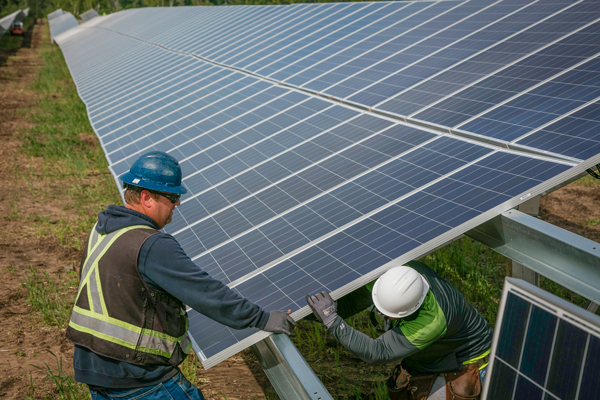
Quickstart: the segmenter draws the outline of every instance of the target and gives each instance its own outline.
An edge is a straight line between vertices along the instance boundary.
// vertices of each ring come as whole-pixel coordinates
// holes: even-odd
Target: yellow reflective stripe
[[[471,364],[476,362],[479,360],[484,358],[490,354],[491,350],[492,349],[488,349],[487,351],[476,357],[472,359],[464,361],[463,364],[464,365]],[[488,365],[488,363],[484,363],[486,364],[482,366],[478,369],[481,369]]]
[[[101,333],[85,327],[79,325],[71,321],[70,320],[69,326],[78,331],[92,335],[95,337],[123,346],[133,350],[139,351],[161,356],[168,358],[171,358],[171,353],[157,349],[154,349],[141,346],[138,347],[137,350],[135,345],[123,340],[114,337],[106,334]]]
[[[69,326],[78,331],[86,333],[110,342],[115,343],[133,350],[135,349],[135,345],[123,340],[98,332],[86,327],[81,326],[77,324],[70,320]]]
[[[151,330],[144,329],[109,316],[96,313],[95,312],[83,309],[77,306],[74,306],[73,310],[83,315],[103,321],[120,327],[134,332],[140,334],[142,333],[146,335],[166,340],[172,343],[177,343],[181,340],[166,334],[159,332]]]
[[[80,295],[81,290],[85,283],[88,283],[89,277],[94,269],[97,269],[98,265],[98,262],[112,245],[120,236],[129,231],[135,229],[141,228],[150,229],[154,229],[148,226],[138,225],[127,227],[120,230],[118,232],[105,246],[103,250],[96,258],[96,259],[88,271],[87,270],[86,276],[82,276],[78,293],[75,303]],[[98,243],[93,248],[91,253],[88,253],[88,257],[84,262],[84,268],[92,254],[98,247],[108,235],[99,235]]]
[[[90,309],[93,310],[93,300],[91,290],[89,283],[89,278],[86,283],[88,283],[86,287],[87,288],[86,293],[87,291],[88,302]],[[77,298],[75,302],[77,302],[78,298]]]
[[[106,315],[108,314],[107,309],[103,295],[102,287],[101,285],[99,269],[95,266],[96,284],[96,289],[98,293],[100,301],[100,305],[102,310],[102,314]],[[94,309],[92,308],[90,307],[90,309]]]

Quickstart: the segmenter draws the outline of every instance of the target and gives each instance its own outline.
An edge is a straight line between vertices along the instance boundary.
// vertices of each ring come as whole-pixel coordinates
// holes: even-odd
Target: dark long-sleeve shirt
[[[138,259],[138,268],[143,279],[152,287],[169,293],[193,309],[223,324],[236,329],[251,327],[265,328],[269,314],[256,305],[240,296],[220,281],[213,279],[190,259],[172,236],[161,232],[150,237],[141,248]],[[127,389],[154,385],[169,379],[178,372],[177,368],[169,366],[139,366],[101,356],[84,347],[75,345],[74,357],[75,380],[97,388]],[[133,225],[143,225],[158,229],[157,225],[150,217],[125,207],[111,205],[99,215],[96,230],[102,235]]]
[[[424,276],[430,284],[430,289],[420,309],[408,317],[395,321],[389,330],[375,340],[353,329],[339,316],[328,330],[341,344],[365,362],[380,364],[404,360],[413,373],[418,373],[452,371],[460,369],[463,363],[479,356],[490,348],[493,331],[486,321],[458,290],[422,262],[412,262],[408,264]]]

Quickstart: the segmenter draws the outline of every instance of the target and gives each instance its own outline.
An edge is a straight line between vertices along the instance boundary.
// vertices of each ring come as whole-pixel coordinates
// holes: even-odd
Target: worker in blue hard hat
[[[76,381],[89,385],[92,399],[134,398],[173,399],[203,399],[202,393],[182,375],[178,367],[191,350],[191,340],[187,332],[188,321],[186,305],[219,322],[235,329],[254,327],[270,332],[289,334],[296,324],[287,311],[266,311],[242,297],[221,282],[212,278],[191,260],[172,236],[159,231],[172,220],[174,208],[180,204],[180,196],[188,191],[182,184],[182,173],[177,160],[164,152],[155,151],[143,155],[136,160],[129,171],[121,176],[125,190],[125,206],[111,205],[99,214],[98,221],[90,231],[80,268],[80,284],[66,335],[67,339],[75,344],[73,361]]]
[[[391,400],[442,398],[450,400],[479,399],[490,352],[493,331],[485,320],[457,289],[422,262],[413,261],[405,265],[394,265],[377,280],[340,299],[339,306],[326,291],[307,297],[307,302],[316,318],[323,322],[330,334],[352,353],[365,362],[379,364],[399,362],[387,383],[388,391]],[[353,329],[343,320],[371,304],[386,323],[381,336],[375,339]]]

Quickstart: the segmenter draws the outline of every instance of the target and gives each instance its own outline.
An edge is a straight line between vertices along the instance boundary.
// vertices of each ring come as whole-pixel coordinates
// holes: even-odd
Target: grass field
[[[20,177],[31,194],[43,200],[49,195],[43,186],[31,184],[33,177],[47,181],[49,185],[61,185],[63,189],[62,207],[66,210],[76,210],[77,220],[50,221],[42,215],[34,216],[31,222],[39,235],[52,235],[58,237],[62,246],[81,249],[88,231],[95,221],[96,215],[108,204],[120,204],[121,200],[112,177],[107,171],[107,162],[90,126],[85,107],[78,95],[60,50],[57,46],[45,45],[39,48],[44,65],[32,87],[39,96],[37,111],[30,115],[35,126],[23,133],[24,151],[27,155],[45,158],[42,170],[20,171]],[[294,342],[334,397],[352,399],[386,399],[384,381],[393,365],[373,366],[361,363],[327,335],[321,324],[308,321],[300,321]],[[506,259],[492,250],[468,238],[463,238],[424,258],[423,261],[458,288],[489,322],[493,326],[496,318],[506,267]],[[51,279],[31,268],[22,284],[27,288],[32,309],[39,317],[39,324],[62,327],[67,323],[74,295],[72,287],[77,285],[77,277],[71,273],[68,281],[60,282]],[[74,383],[73,378],[64,374],[58,360],[56,365],[40,366],[59,389],[60,399],[75,399],[86,395],[85,388]],[[542,287],[580,306],[586,306],[586,300],[546,279],[542,279]],[[369,324],[366,312],[348,319],[350,325],[374,337],[378,334]],[[187,377],[195,381],[199,369],[197,359],[193,358],[183,364],[182,369]],[[586,176],[575,184],[598,186],[598,181]],[[15,203],[15,216],[20,213]]]

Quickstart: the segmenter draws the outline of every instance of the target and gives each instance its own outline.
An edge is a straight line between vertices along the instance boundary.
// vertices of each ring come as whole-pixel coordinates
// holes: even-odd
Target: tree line
[[[261,5],[328,2],[332,2],[335,0],[0,0],[0,17],[20,9],[30,8],[30,15],[36,18],[44,18],[49,13],[60,8],[71,13],[76,16],[90,9],[98,11],[101,15],[105,13],[107,14],[130,8],[205,5],[217,6],[222,5]],[[360,0],[349,0],[352,1],[362,1]]]

